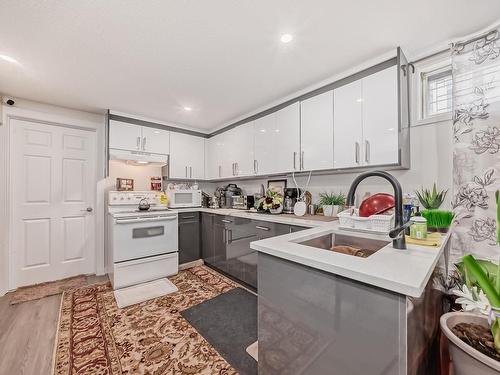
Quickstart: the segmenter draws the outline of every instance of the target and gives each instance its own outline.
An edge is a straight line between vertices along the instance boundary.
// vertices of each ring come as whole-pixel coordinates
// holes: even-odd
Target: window
[[[419,62],[415,64],[415,73],[411,72],[410,79],[410,99],[411,125],[421,125],[450,120],[452,116],[452,92],[453,86],[451,60],[449,54],[442,54]]]
[[[449,113],[452,109],[452,75],[451,68],[445,67],[433,71],[421,73],[422,85],[422,119],[428,119],[434,116]]]

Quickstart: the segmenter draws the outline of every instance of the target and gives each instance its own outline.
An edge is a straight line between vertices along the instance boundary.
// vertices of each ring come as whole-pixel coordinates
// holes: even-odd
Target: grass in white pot
[[[325,193],[320,193],[319,205],[323,208],[324,216],[337,216],[338,212],[340,212],[345,205],[346,200],[346,196],[341,192],[337,194],[333,193]]]

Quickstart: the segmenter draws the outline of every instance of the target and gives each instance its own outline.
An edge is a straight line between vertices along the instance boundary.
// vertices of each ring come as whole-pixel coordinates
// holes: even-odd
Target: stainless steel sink
[[[373,254],[391,242],[387,241],[377,240],[367,238],[352,236],[337,234],[329,234],[299,243],[300,244],[312,247],[359,257],[366,258]]]

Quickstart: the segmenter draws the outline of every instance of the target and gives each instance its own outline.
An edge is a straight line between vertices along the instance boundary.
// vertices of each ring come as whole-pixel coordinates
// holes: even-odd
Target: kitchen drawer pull
[[[355,142],[355,161],[358,165],[359,163],[359,143],[357,142]]]
[[[261,226],[257,226],[254,228],[266,231],[268,231],[271,229],[268,227]]]
[[[147,138],[145,137],[143,137],[142,150],[144,150],[145,152],[146,148],[146,144]]]
[[[368,140],[366,140],[365,143],[365,160],[368,164],[370,161],[370,144]]]
[[[185,219],[193,219],[197,217],[193,215],[194,216],[183,216],[180,218]]]
[[[222,219],[220,220],[224,223],[231,223],[231,221],[226,219]]]

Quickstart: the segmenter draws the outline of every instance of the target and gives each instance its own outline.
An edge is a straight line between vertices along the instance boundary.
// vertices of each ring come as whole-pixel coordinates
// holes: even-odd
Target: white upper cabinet
[[[142,127],[137,125],[117,121],[113,120],[109,120],[109,147],[114,149],[118,149],[134,151],[141,151],[142,133]]]
[[[223,178],[223,173],[222,168],[224,156],[225,142],[225,133],[221,133],[212,137],[207,140],[207,166],[206,168],[207,178],[214,179]]]
[[[142,127],[142,151],[150,153],[165,154],[169,154],[170,135],[170,131],[162,129],[146,127]]]
[[[398,86],[397,67],[393,66],[336,89],[334,91],[334,162],[335,168],[348,168],[362,166],[373,166],[399,163],[398,122]]]
[[[362,79],[363,91],[363,158],[365,165],[380,165],[395,164],[399,162],[398,124],[398,87],[397,66],[392,66]]]
[[[300,137],[300,104],[297,102],[269,115],[260,118],[254,121],[254,141],[255,163],[256,174],[261,175],[283,173],[294,171],[299,169]]]
[[[156,128],[146,127],[114,120],[110,120],[109,125],[109,147],[113,149],[153,153],[166,155],[169,154],[169,145],[170,131]]]
[[[248,122],[229,131],[228,130],[230,143],[229,146],[230,149],[229,154],[232,158],[234,165],[234,176],[251,176],[256,174],[256,165],[254,155],[254,122]]]
[[[334,90],[334,168],[347,168],[361,166],[361,162],[362,130],[362,85],[361,80],[359,80],[340,87]]]
[[[171,132],[170,139],[169,177],[175,179],[205,179],[205,160],[204,162],[205,153],[204,148],[205,142],[204,138],[176,132]]]
[[[322,94],[312,97],[301,102],[301,170],[310,170],[333,169],[333,91],[329,91]]]

